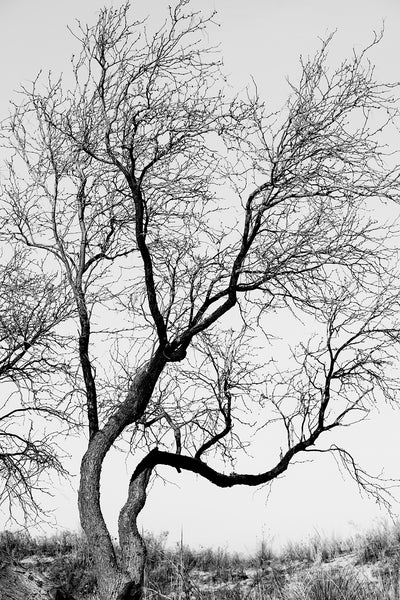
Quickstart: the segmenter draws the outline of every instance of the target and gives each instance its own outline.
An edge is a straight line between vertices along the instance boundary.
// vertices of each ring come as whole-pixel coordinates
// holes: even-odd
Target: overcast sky
[[[317,531],[326,534],[352,534],[383,516],[371,501],[358,495],[356,487],[340,474],[333,460],[326,456],[312,463],[296,465],[274,486],[268,500],[266,488],[258,491],[250,489],[219,490],[189,474],[165,474],[174,481],[174,485],[158,483],[152,491],[142,517],[143,528],[157,532],[168,529],[170,543],[178,540],[182,528],[186,542],[194,546],[201,545],[227,546],[233,549],[252,551],[263,536],[276,542],[312,535]],[[206,11],[216,9],[218,24],[210,32],[210,43],[220,43],[226,70],[235,88],[243,88],[253,76],[261,94],[275,110],[286,98],[289,90],[286,77],[296,81],[300,54],[306,56],[314,53],[323,38],[337,29],[331,52],[332,64],[372,41],[372,30],[379,30],[385,22],[385,37],[373,54],[377,78],[393,81],[400,81],[400,5],[398,0],[242,0],[192,0],[193,7]],[[0,118],[7,117],[8,102],[20,85],[32,80],[39,69],[68,72],[71,53],[76,49],[75,42],[66,29],[77,18],[93,24],[98,10],[105,4],[118,6],[118,2],[68,0],[0,0],[0,54],[2,58],[0,108]],[[400,452],[399,445],[400,415],[384,409],[374,420],[355,428],[351,444],[359,461],[376,473],[385,467],[388,475],[400,477]],[[104,474],[104,509],[111,524],[125,496],[127,475],[123,457],[108,462]],[[64,527],[79,528],[74,491],[65,486],[57,489],[54,506],[58,523]],[[150,12],[150,19],[160,21],[169,2],[164,0],[142,1],[132,3],[132,13],[142,17]],[[252,471],[262,470],[260,458],[255,457]]]

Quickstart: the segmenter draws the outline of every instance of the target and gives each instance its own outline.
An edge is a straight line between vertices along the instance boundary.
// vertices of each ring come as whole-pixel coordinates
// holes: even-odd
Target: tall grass
[[[328,562],[344,554],[348,554],[355,551],[355,542],[354,538],[350,538],[343,539],[335,536],[327,537],[317,533],[307,540],[299,542],[290,542],[285,545],[279,553],[279,557],[285,561],[296,561],[308,563],[321,562]]]
[[[146,585],[145,600],[389,600],[400,600],[400,526],[383,524],[366,533],[344,540],[315,535],[305,542],[289,544],[278,553],[274,553],[264,539],[254,556],[243,557],[226,549],[190,548],[181,541],[173,547],[167,546],[167,534],[155,535],[147,534],[148,562],[145,581]],[[45,574],[50,583],[73,595],[76,600],[95,600],[95,578],[86,541],[78,534],[67,532],[48,537],[33,538],[25,532],[13,533],[7,531],[0,534],[0,557],[14,564],[29,557],[35,557],[32,563]]]
[[[358,559],[361,564],[381,561],[391,557],[399,556],[400,552],[400,523],[390,524],[384,522],[355,539],[355,544],[358,554]]]
[[[353,568],[343,568],[337,568],[325,569],[321,568],[312,570],[300,579],[294,582],[289,585],[284,600],[384,600],[381,589],[375,584],[369,581]]]

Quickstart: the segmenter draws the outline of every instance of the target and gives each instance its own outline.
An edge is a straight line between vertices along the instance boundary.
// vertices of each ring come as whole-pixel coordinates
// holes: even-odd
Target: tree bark
[[[99,433],[90,444],[81,464],[81,477],[79,494],[78,498],[81,523],[87,537],[96,572],[99,597],[103,600],[115,600],[123,580],[119,581],[121,577],[113,544],[102,514],[100,504],[100,477],[104,451],[99,441]]]
[[[137,518],[145,503],[146,499],[146,489],[151,473],[151,469],[147,469],[136,477],[132,477],[129,487],[128,497],[126,502],[120,512],[118,525],[119,531],[119,539],[122,558],[123,571],[130,574],[132,588],[129,592],[130,595],[122,595],[119,600],[141,600],[142,594],[146,556],[146,549],[145,544],[139,532],[137,524]]]
[[[101,510],[100,501],[100,482],[103,460],[113,444],[125,428],[142,416],[150,399],[156,382],[166,362],[163,352],[158,350],[148,362],[139,369],[129,389],[127,396],[106,424],[94,435],[82,460],[80,485],[78,499],[81,524],[89,543],[97,577],[98,592],[101,600],[140,600],[142,594],[145,557],[145,548],[136,524],[136,517],[144,505],[146,488],[152,469],[145,469],[130,482],[127,502],[121,511],[119,525],[122,560],[118,559]]]

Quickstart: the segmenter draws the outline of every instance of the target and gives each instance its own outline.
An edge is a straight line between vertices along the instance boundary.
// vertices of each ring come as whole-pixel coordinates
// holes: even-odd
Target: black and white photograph
[[[0,386],[0,600],[400,600],[400,2],[394,0],[95,0],[0,0]]]

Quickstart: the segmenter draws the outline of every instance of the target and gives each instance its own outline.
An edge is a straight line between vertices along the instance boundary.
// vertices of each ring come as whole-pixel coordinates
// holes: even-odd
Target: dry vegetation
[[[382,525],[365,534],[346,539],[331,539],[315,536],[306,542],[289,544],[278,553],[272,551],[264,540],[253,557],[244,557],[223,549],[209,549],[193,550],[182,543],[173,548],[166,546],[167,535],[147,535],[149,560],[146,576],[145,600],[383,600],[400,600],[400,524],[390,526]],[[87,547],[83,538],[79,534],[66,533],[45,538],[33,538],[25,533],[11,533],[6,531],[0,534],[0,597],[4,600],[42,600],[46,599],[67,600],[96,600],[96,584]]]

